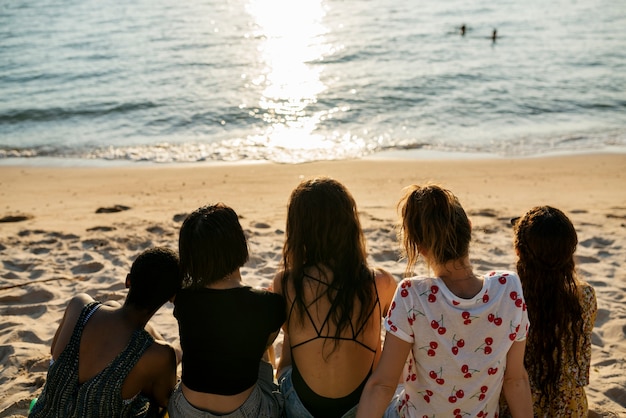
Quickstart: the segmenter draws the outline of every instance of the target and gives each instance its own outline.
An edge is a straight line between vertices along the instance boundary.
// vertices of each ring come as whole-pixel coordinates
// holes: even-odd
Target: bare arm
[[[283,332],[283,341],[282,348],[280,356],[277,367],[277,376],[281,375],[285,367],[291,366],[292,362],[290,345],[288,333],[288,324],[286,321],[282,328]],[[283,275],[283,271],[280,271],[274,276],[272,290],[275,293],[282,295],[282,284],[281,279]]]
[[[376,284],[381,306],[382,316],[385,317],[393,299],[397,285],[395,278],[388,272],[384,270],[380,269],[376,269]]]
[[[396,390],[399,379],[412,346],[413,345],[391,334],[387,333],[381,359],[373,373],[368,380],[361,396],[357,412],[357,418],[374,417],[378,418],[382,416],[387,408]]]
[[[285,368],[291,366],[292,364],[291,346],[290,345],[289,336],[285,330],[283,338],[283,342],[281,354],[278,362],[277,369],[277,376],[280,376],[283,372]]]
[[[51,354],[53,359],[57,359],[63,351],[69,342],[81,312],[85,305],[95,300],[86,294],[82,293],[73,297],[69,302],[67,306],[62,319],[56,331],[51,344]]]
[[[176,369],[177,365],[177,360],[175,350],[168,344],[155,342],[153,349],[148,360],[148,367],[154,374],[149,384],[142,392],[147,396],[155,401],[161,407],[166,409],[169,399],[177,381]]]
[[[507,354],[507,363],[504,377],[503,392],[511,413],[514,418],[533,417],[533,409],[532,398],[528,376],[523,363],[526,341],[519,341],[513,343]]]

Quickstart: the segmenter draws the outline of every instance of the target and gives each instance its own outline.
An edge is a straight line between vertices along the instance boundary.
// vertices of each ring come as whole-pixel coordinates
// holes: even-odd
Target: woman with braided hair
[[[517,267],[527,305],[531,325],[527,338],[527,348],[525,354],[525,365],[529,374],[534,405],[534,415],[540,417],[587,416],[588,407],[584,388],[589,382],[589,371],[591,355],[591,335],[597,311],[597,303],[593,287],[577,278],[575,267],[574,254],[578,241],[576,231],[568,217],[561,210],[548,206],[541,206],[532,209],[519,219],[514,219],[514,246],[518,256]]]

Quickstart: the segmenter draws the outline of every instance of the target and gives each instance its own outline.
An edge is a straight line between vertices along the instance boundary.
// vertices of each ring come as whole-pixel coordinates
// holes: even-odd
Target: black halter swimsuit
[[[326,335],[322,335],[322,331],[330,319],[330,311],[327,315],[321,326],[317,328],[309,311],[305,307],[305,311],[316,332],[316,336],[291,346],[292,350],[298,347],[318,339],[327,339],[348,341],[352,341],[360,345],[367,350],[373,353],[372,361],[369,372],[359,386],[352,393],[340,398],[329,398],[318,395],[307,385],[297,367],[295,360],[292,361],[292,377],[293,385],[302,403],[305,407],[314,417],[337,418],[342,417],[345,413],[358,404],[363,389],[373,369],[376,351],[357,339],[378,305],[380,315],[382,316],[377,288],[374,283],[376,294],[376,300],[368,316],[359,329],[355,331],[351,322],[350,325],[352,332],[352,338]],[[306,277],[325,285],[329,284],[305,274]],[[289,317],[293,311],[294,304],[291,305]],[[315,303],[319,298],[312,302]]]

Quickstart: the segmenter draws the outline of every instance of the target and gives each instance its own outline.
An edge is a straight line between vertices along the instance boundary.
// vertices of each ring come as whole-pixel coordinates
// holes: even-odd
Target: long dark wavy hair
[[[420,248],[428,251],[431,256],[433,262],[442,265],[449,261],[461,259],[468,255],[471,238],[471,224],[465,212],[457,198],[452,192],[437,185],[429,185],[423,186],[413,185],[406,188],[403,196],[399,202],[398,207],[401,217],[401,229],[399,233],[404,254],[407,258],[406,275],[411,275],[412,268],[417,263]]]
[[[530,210],[514,224],[514,245],[518,255],[517,269],[522,285],[531,325],[528,335],[528,348],[525,355],[525,363],[528,369],[536,371],[530,377],[541,396],[540,402],[549,404],[555,395],[562,370],[562,352],[571,351],[574,361],[578,362],[577,343],[584,336],[583,329],[582,307],[579,298],[579,288],[575,270],[574,254],[578,241],[575,229],[568,217],[561,210],[548,206],[540,206]]]
[[[284,273],[281,279],[283,296],[287,299],[288,283],[292,284],[294,291],[294,307],[298,320],[303,324],[306,306],[304,298],[304,270],[309,267],[317,266],[324,275],[324,267],[332,271],[332,282],[315,300],[326,297],[330,303],[329,319],[336,326],[335,337],[340,337],[343,331],[351,326],[352,320],[356,319],[355,329],[358,329],[367,322],[374,300],[372,293],[374,282],[366,262],[366,247],[354,198],[342,184],[335,180],[324,177],[303,181],[293,191],[289,200],[283,258]],[[359,314],[354,318],[354,311],[357,300],[360,307]],[[333,352],[339,342],[336,338]]]

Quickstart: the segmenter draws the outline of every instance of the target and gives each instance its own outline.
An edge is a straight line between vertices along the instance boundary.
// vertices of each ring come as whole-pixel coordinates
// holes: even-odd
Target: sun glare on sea
[[[313,133],[322,115],[307,111],[307,106],[316,102],[318,95],[327,88],[320,79],[321,65],[314,65],[329,51],[329,46],[325,44],[324,37],[328,30],[323,24],[324,11],[322,0],[250,0],[247,9],[258,27],[256,35],[262,39],[259,49],[262,71],[251,82],[263,88],[258,104],[265,122],[269,125],[267,131],[263,135],[268,146],[276,148],[316,148],[323,147],[323,138],[316,137]]]

